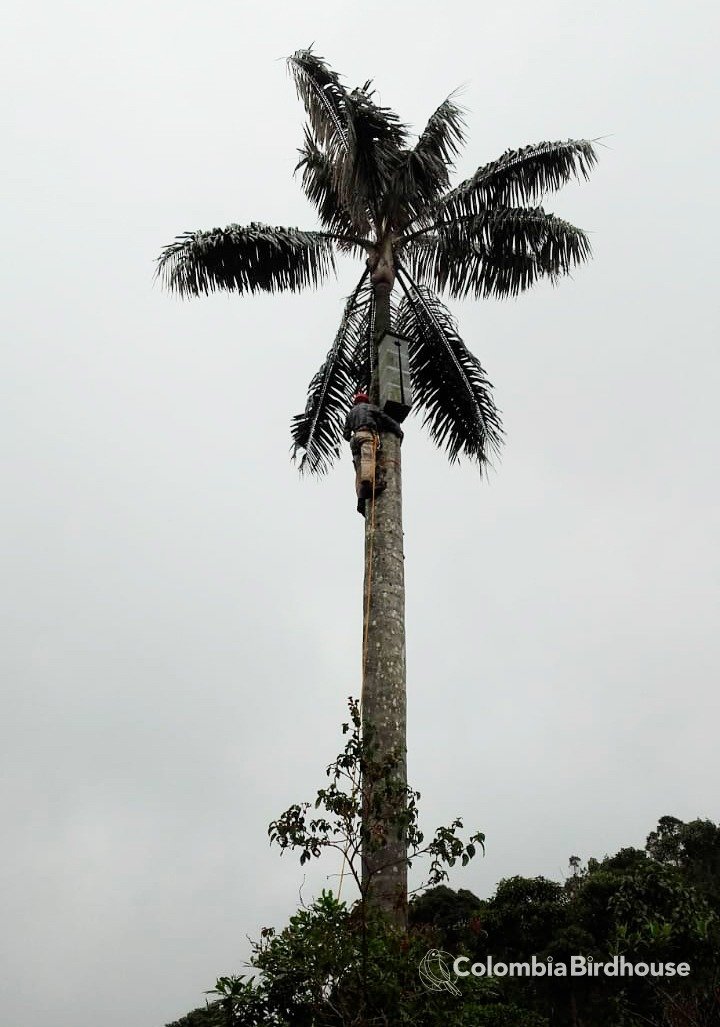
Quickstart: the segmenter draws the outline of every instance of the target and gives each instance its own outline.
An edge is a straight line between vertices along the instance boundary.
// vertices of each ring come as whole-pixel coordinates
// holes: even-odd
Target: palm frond
[[[465,139],[465,124],[464,111],[455,101],[454,94],[444,100],[430,118],[419,138],[415,148],[416,153],[435,156],[451,166]]]
[[[351,395],[360,390],[369,392],[372,375],[372,339],[375,328],[375,319],[376,313],[374,292],[369,288],[361,329],[357,332],[353,345],[348,352],[348,366],[347,371],[348,379],[351,384]],[[391,300],[391,311],[395,308]]]
[[[261,291],[272,292],[285,290],[296,291],[316,285],[335,270],[332,236],[323,233],[251,223],[247,226],[231,225],[226,228],[184,233],[164,249],[158,261],[157,273],[169,290],[185,295],[200,295],[223,289],[240,293]]]
[[[368,82],[350,92],[346,103],[348,134],[348,151],[339,157],[336,167],[339,191],[344,203],[352,209],[369,208],[373,215],[373,220],[377,221],[381,197],[386,192],[391,172],[396,165],[407,138],[407,132],[392,109],[378,106],[373,99],[374,94]]]
[[[287,61],[299,97],[305,108],[311,126],[318,143],[333,154],[348,147],[346,105],[348,94],[337,73],[332,70],[324,59],[315,54],[310,48],[296,51]]]
[[[306,127],[304,146],[299,150],[300,158],[295,170],[303,172],[301,180],[303,191],[316,208],[321,224],[334,232],[349,235],[366,232],[368,228],[367,218],[363,216],[358,223],[344,206],[337,190],[335,169],[331,160],[318,144],[310,131]],[[337,248],[344,249],[351,248],[350,244],[339,242]]]
[[[585,139],[541,143],[527,146],[519,150],[509,150],[498,159],[477,169],[473,176],[457,186],[440,201],[436,213],[438,217],[456,217],[476,214],[492,207],[532,204],[548,192],[557,190],[573,178],[587,180],[597,160],[593,142]]]
[[[503,435],[500,416],[492,397],[492,388],[479,361],[467,348],[459,336],[454,318],[431,289],[418,284],[400,269],[397,274],[405,295],[398,308],[397,331],[409,339],[409,359],[415,402],[424,412],[423,425],[429,429],[430,436],[439,447],[446,449],[450,462],[454,462],[462,455],[474,460],[484,469],[499,449]]]
[[[371,81],[349,92],[341,83],[339,77],[324,60],[308,50],[296,51],[288,60],[298,94],[305,107],[317,150],[324,152],[330,166],[333,170],[335,192],[341,206],[349,213],[356,230],[365,234],[378,218],[380,198],[386,188],[390,171],[406,141],[406,130],[392,110],[375,104]]]
[[[436,225],[433,230],[416,236],[403,250],[403,258],[419,281],[457,297],[472,295],[477,298],[492,296],[500,298],[517,295],[545,276],[554,282],[592,254],[589,240],[582,230],[540,208],[502,208]]]
[[[391,209],[397,223],[409,222],[426,208],[428,204],[437,199],[449,187],[449,176],[454,160],[464,140],[464,113],[451,96],[444,101],[432,115],[414,147],[403,151],[389,186]]]
[[[365,379],[358,380],[358,373],[364,373],[369,364],[369,327],[371,316],[372,295],[367,269],[346,304],[341,322],[333,344],[323,364],[310,382],[305,411],[293,418],[291,429],[293,441],[293,460],[302,452],[298,470],[321,474],[327,472],[339,454],[345,417],[352,393]],[[363,363],[363,353],[367,354]]]

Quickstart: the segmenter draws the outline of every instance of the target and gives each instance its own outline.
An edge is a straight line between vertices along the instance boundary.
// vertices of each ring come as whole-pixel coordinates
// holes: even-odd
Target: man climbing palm
[[[389,431],[396,435],[402,442],[403,432],[399,423],[371,403],[367,394],[359,391],[353,398],[353,404],[346,418],[343,435],[350,445],[356,472],[356,489],[358,500],[358,511],[364,514],[364,500],[371,496],[374,488],[376,492],[382,491],[386,484],[376,476],[376,454],[379,448],[380,432]]]

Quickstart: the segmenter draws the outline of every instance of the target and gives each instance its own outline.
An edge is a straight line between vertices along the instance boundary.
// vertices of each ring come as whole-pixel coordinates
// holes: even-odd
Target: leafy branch
[[[400,782],[396,772],[400,764],[400,753],[394,752],[380,759],[371,732],[362,729],[359,701],[349,698],[348,705],[350,720],[342,725],[343,734],[347,736],[344,748],[326,770],[329,781],[327,787],[319,789],[314,802],[295,803],[268,827],[269,840],[281,849],[299,851],[300,864],[319,858],[329,849],[342,854],[364,902],[375,875],[400,862],[396,860],[376,864],[363,883],[361,868],[362,854],[375,853],[387,847],[389,830],[403,829],[407,847],[405,860],[409,868],[420,858],[430,858],[426,879],[420,887],[436,886],[449,878],[448,869],[459,863],[466,866],[479,850],[484,851],[484,834],[478,831],[465,840],[459,835],[465,825],[459,817],[446,826],[439,826],[428,840],[419,825],[418,792]],[[390,829],[384,812],[389,808],[402,811],[399,825],[396,819]]]

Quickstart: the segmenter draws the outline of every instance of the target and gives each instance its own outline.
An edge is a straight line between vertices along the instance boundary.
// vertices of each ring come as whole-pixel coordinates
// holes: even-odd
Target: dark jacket
[[[402,440],[403,432],[398,422],[387,415],[376,406],[368,403],[357,403],[350,410],[346,418],[343,434],[346,440],[350,440],[353,433],[360,429],[369,429],[377,431],[390,431]]]

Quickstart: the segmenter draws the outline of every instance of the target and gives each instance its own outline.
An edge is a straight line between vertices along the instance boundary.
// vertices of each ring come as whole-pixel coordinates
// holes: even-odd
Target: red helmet
[[[369,395],[361,390],[354,395],[353,400],[353,404],[364,403],[369,403]]]

